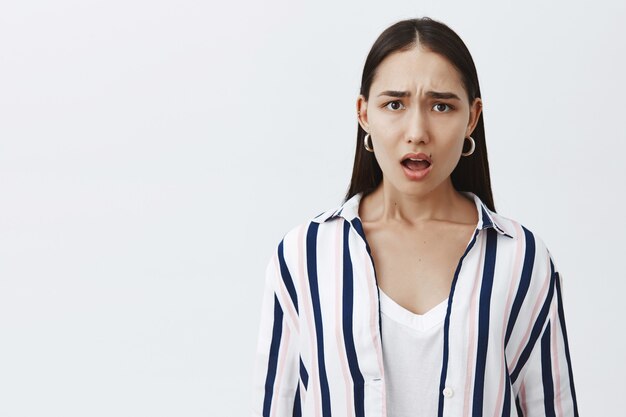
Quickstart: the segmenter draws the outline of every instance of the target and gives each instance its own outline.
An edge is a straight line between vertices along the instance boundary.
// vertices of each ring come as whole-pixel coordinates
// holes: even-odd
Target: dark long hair
[[[383,60],[393,52],[409,50],[418,44],[446,58],[460,73],[470,104],[481,95],[476,69],[472,58],[465,44],[455,32],[443,23],[425,17],[400,21],[387,28],[374,43],[366,59],[363,71],[360,92],[368,102],[370,89],[378,67]],[[472,135],[476,143],[475,152],[470,156],[461,158],[451,175],[452,184],[457,191],[470,191],[476,194],[491,210],[495,211],[491,188],[482,111]],[[350,186],[345,198],[347,200],[359,192],[363,192],[364,196],[372,192],[382,182],[382,171],[372,152],[364,150],[363,142],[366,132],[357,124],[356,152]]]

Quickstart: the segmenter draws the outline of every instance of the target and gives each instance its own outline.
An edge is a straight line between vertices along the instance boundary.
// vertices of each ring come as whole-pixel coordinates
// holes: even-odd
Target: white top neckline
[[[423,314],[416,314],[400,305],[389,296],[378,286],[380,295],[380,306],[381,312],[397,322],[414,330],[421,332],[425,332],[442,323],[445,319],[446,312],[449,298],[447,298],[431,309]]]

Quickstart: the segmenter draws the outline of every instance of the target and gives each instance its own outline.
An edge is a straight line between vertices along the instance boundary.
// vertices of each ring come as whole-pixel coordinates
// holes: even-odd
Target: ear
[[[478,122],[480,115],[482,111],[482,101],[480,97],[476,97],[470,107],[470,114],[465,136],[466,137],[470,136],[473,132]]]
[[[356,104],[358,121],[362,129],[369,133],[369,127],[367,111],[368,104],[364,97],[361,93],[357,98]]]

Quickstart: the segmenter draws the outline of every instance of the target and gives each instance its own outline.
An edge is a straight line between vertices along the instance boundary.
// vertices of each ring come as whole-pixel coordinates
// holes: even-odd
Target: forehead
[[[386,57],[378,66],[371,88],[371,93],[390,89],[414,91],[424,88],[440,91],[453,91],[459,93],[465,92],[459,72],[446,58],[439,54],[419,47],[404,51],[395,52]]]

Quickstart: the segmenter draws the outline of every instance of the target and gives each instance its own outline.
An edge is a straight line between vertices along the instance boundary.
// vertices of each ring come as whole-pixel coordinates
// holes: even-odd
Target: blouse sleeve
[[[561,274],[555,270],[551,258],[550,263],[553,269],[551,280],[552,292],[552,297],[546,322],[528,360],[524,366],[523,377],[516,403],[519,415],[527,417],[543,416],[566,417],[578,417],[578,413],[565,319],[561,287],[562,283]]]
[[[299,357],[297,339],[297,333],[293,331],[285,316],[286,310],[279,299],[279,293],[277,289],[280,273],[276,253],[267,266],[263,293],[256,353],[253,383],[252,417],[271,416],[280,417],[298,415],[298,410],[300,406],[298,381],[299,377],[298,369]]]

